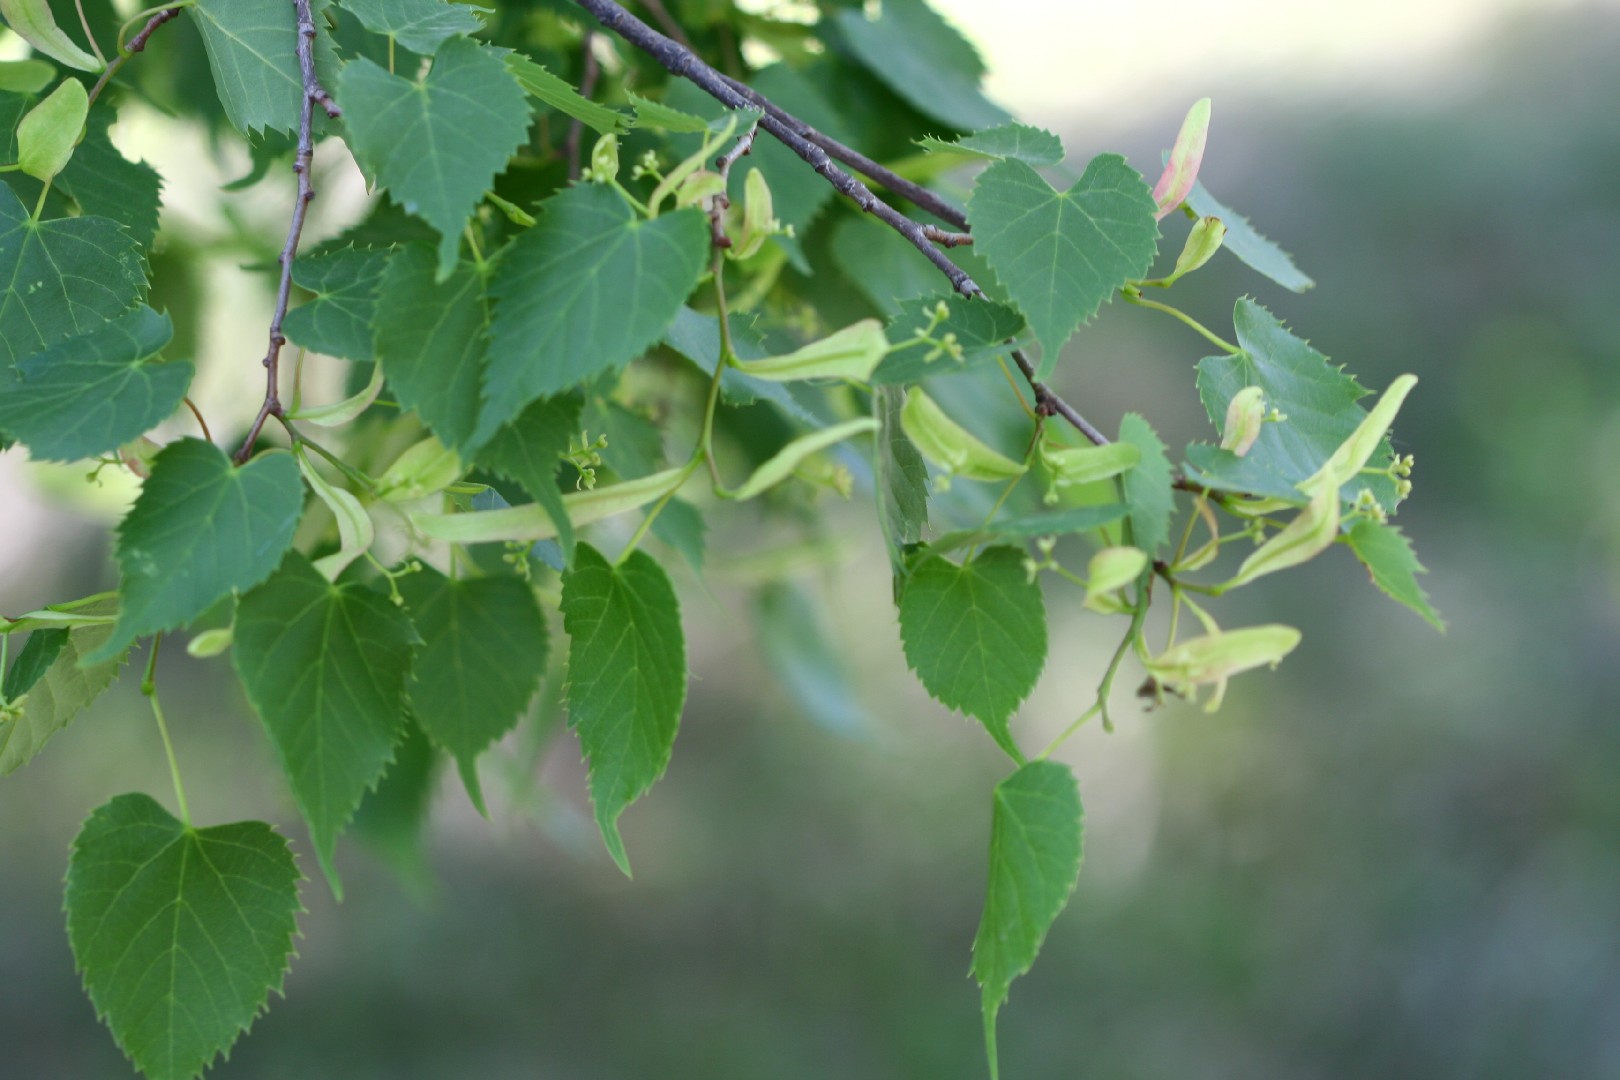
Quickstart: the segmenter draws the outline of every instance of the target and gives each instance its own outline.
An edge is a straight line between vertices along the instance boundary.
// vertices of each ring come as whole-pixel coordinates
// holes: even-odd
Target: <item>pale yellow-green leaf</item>
[[[890,349],[880,320],[864,319],[791,353],[757,360],[739,362],[734,366],[749,375],[772,381],[791,381],[822,378],[839,378],[866,382]]]
[[[790,477],[802,463],[813,455],[845,439],[878,429],[877,419],[866,417],[836,425],[794,440],[758,468],[735,493],[734,497],[739,500],[751,499]]]
[[[553,538],[557,535],[556,525],[541,507],[532,504],[504,509],[455,514],[413,514],[409,518],[420,533],[430,539],[464,544],[509,541],[534,541]],[[685,467],[667,470],[634,480],[563,495],[568,517],[575,527],[582,527],[651,503],[674,490],[689,475]]]
[[[955,475],[974,480],[991,481],[1008,480],[1027,472],[1027,466],[1011,459],[989,447],[954,421],[921,388],[912,388],[901,411],[902,426],[906,434],[923,454],[942,468]]]
[[[88,99],[84,85],[75,78],[67,78],[49,95],[24,116],[17,129],[18,162],[23,172],[40,180],[50,181],[66,167],[83,130],[88,112]]]

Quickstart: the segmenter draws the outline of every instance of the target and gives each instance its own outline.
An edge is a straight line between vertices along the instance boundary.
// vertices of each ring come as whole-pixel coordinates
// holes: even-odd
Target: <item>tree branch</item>
[[[89,104],[94,104],[117,71],[134,55],[143,51],[152,35],[163,25],[179,16],[183,8],[171,7],[159,11],[152,15],[143,28],[125,45],[121,47],[118,55],[106,65],[87,97]]]
[[[267,352],[262,362],[268,376],[263,403],[242,445],[233,457],[239,465],[248,459],[267,419],[273,416],[284,420],[284,411],[279,398],[279,357],[284,344],[283,323],[289,306],[293,269],[309,205],[315,197],[312,176],[314,109],[318,103],[332,120],[341,117],[341,111],[318,80],[313,49],[317,33],[309,0],[293,0],[297,22],[297,52],[302,76],[303,92],[299,135],[293,168],[297,178],[297,194],[285,245],[278,259],[281,269],[276,303],[269,329]]]

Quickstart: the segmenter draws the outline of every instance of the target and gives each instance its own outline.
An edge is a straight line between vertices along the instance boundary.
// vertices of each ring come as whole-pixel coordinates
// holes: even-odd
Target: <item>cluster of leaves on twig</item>
[[[1415,379],[1402,376],[1367,410],[1365,389],[1251,299],[1237,302],[1230,341],[1158,297],[1224,249],[1286,289],[1310,286],[1288,257],[1198,184],[1211,110],[1194,105],[1155,186],[1113,153],[1071,171],[1056,135],[1015,122],[980,92],[980,57],[924,0],[808,5],[760,16],[720,3],[641,4],[659,30],[611,0],[500,3],[492,12],[443,0],[183,0],[117,24],[105,2],[80,10],[89,52],[57,24],[44,0],[0,0],[0,14],[42,57],[0,66],[0,437],[40,460],[94,460],[144,479],[117,536],[118,589],[0,622],[0,774],[20,768],[114,679],[136,645],[148,641],[143,684],[174,774],[177,819],[147,795],[123,795],[92,813],[73,847],[66,889],[70,939],[92,1001],[138,1069],[156,1079],[195,1077],[240,1035],[280,983],[292,948],[299,877],[287,840],[265,823],[194,826],[155,685],[159,641],[186,632],[193,656],[230,655],[336,892],[338,841],[367,801],[418,808],[444,754],[482,810],[478,758],[521,723],[546,677],[555,619],[566,636],[566,711],[589,767],[590,796],[608,854],[629,873],[619,818],[666,770],[686,698],[688,663],[670,556],[704,573],[708,520],[733,521],[748,501],[779,522],[780,550],[725,552],[764,570],[763,637],[783,668],[828,653],[805,597],[788,584],[826,500],[869,491],[893,567],[899,633],[908,663],[938,702],[978,720],[1014,767],[994,791],[987,901],[973,952],[993,1073],[996,1013],[1073,890],[1081,860],[1081,795],[1053,750],[1093,716],[1107,725],[1116,676],[1135,656],[1148,698],[1221,696],[1232,675],[1280,662],[1301,640],[1290,626],[1220,627],[1206,600],[1344,544],[1388,594],[1434,622],[1408,542],[1387,520],[1410,491],[1411,458],[1394,453],[1388,432]],[[116,107],[144,96],[250,140],[257,179],[288,158],[297,181],[259,380],[244,339],[240,383],[259,405],[251,426],[223,449],[193,406],[203,437],[152,438],[188,401],[194,364],[167,356],[176,328],[147,302],[160,179],[109,140]],[[1112,438],[1051,386],[1071,337],[1113,297],[1184,323],[1216,350],[1197,364],[1196,389],[1215,431],[1174,461],[1148,419],[1128,412]],[[1123,627],[1092,704],[1040,754],[1028,755],[1013,722],[1049,654],[1044,585]],[[300,241],[316,188],[315,145],[341,138],[379,197],[347,231],[310,249]],[[177,18],[201,39],[217,96],[178,100],[122,72],[138,53],[159,68]],[[346,365],[352,396],[326,405],[300,399],[303,365]],[[1188,229],[1169,271],[1151,277],[1167,219]],[[1156,595],[1170,605],[1168,641],[1149,642],[1145,617]]]

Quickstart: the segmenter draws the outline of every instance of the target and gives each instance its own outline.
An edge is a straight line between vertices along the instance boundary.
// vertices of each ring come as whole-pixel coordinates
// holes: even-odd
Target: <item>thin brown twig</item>
[[[341,116],[341,111],[321,84],[316,71],[314,49],[317,32],[309,0],[293,0],[297,21],[297,52],[302,76],[303,90],[299,136],[293,168],[297,178],[297,194],[285,244],[278,259],[281,269],[277,298],[268,333],[268,348],[262,363],[266,370],[266,389],[263,403],[242,445],[233,457],[238,464],[246,462],[268,418],[284,419],[284,410],[279,398],[279,357],[286,340],[282,327],[290,302],[293,269],[308,209],[316,195],[311,176],[314,145],[314,108],[319,104],[329,117],[335,119]]]
[[[164,24],[178,17],[183,8],[179,7],[171,7],[155,12],[145,25],[121,50],[118,56],[109,62],[87,96],[89,104],[93,105],[118,70],[133,56],[143,51],[152,34]]]
[[[964,232],[951,232],[932,225],[923,225],[923,233],[928,239],[947,248],[970,245],[974,242],[972,234]]]
[[[716,170],[724,185],[728,184],[730,172],[738,159],[751,153],[758,133],[758,123],[752,124],[738,139],[731,149],[716,159]],[[731,205],[729,195],[723,187],[721,192],[713,198],[709,213],[712,245],[717,248],[731,248],[732,242],[724,230],[724,215]]]
[[[212,442],[213,440],[209,426],[197,406],[189,396],[183,398],[183,402],[192,413],[197,421],[206,440]]]

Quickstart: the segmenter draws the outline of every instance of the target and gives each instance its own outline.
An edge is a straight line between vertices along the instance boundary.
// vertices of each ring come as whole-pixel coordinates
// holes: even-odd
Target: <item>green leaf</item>
[[[571,438],[578,432],[581,404],[578,396],[568,396],[540,399],[532,403],[512,421],[500,429],[478,453],[477,462],[486,468],[519,484],[535,501],[552,521],[567,561],[573,560],[574,532],[556,478],[561,456],[567,452]]]
[[[396,748],[395,760],[375,789],[365,797],[351,824],[351,834],[382,857],[418,898],[425,899],[432,889],[432,877],[423,844],[423,833],[435,788],[440,755],[417,723],[408,722],[406,732]]]
[[[71,159],[88,115],[89,102],[84,85],[77,79],[67,78],[51,93],[29,111],[17,128],[18,164],[23,173],[44,181],[50,181],[61,172]]]
[[[85,662],[98,663],[120,652],[139,637],[184,625],[233,592],[250,589],[270,576],[289,547],[301,515],[305,490],[293,456],[279,451],[265,454],[235,469],[222,451],[208,443],[189,438],[170,443],[156,456],[139,498],[120,526],[117,553],[121,574],[121,606],[114,634]]]
[[[683,305],[664,335],[664,343],[691,361],[704,373],[713,376],[721,352],[718,318],[711,314],[703,314]],[[781,385],[748,375],[734,367],[729,367],[721,374],[721,393],[726,402],[737,405],[748,405],[765,400],[789,417],[806,424],[818,424],[821,420],[797,402],[789,391]],[[738,359],[747,361],[762,358],[767,354],[762,336],[747,317],[734,314],[729,319],[733,350]]]
[[[874,479],[880,519],[893,558],[904,545],[918,543],[928,519],[928,497],[929,487],[927,466],[921,454],[905,433],[901,418],[905,397],[904,391],[891,387],[878,386],[873,390],[873,405],[879,425],[874,463]]]
[[[838,11],[835,18],[837,28],[866,68],[906,102],[927,116],[958,130],[973,130],[1005,122],[1008,114],[984,98],[978,86],[985,69],[977,50],[923,0],[885,0],[879,19],[868,20],[860,7]]]
[[[667,768],[686,695],[687,669],[678,601],[667,576],[655,560],[638,549],[620,564],[612,565],[594,548],[581,544],[572,571],[564,576],[562,603],[565,627],[570,639],[568,709],[589,764],[590,788],[596,819],[610,855],[627,876],[631,871],[617,822],[624,809],[646,792]]]
[[[939,273],[929,262],[919,257],[915,248],[903,237],[876,219],[866,215],[842,217],[832,229],[831,253],[834,264],[885,317],[893,318],[901,313],[906,302],[915,298],[935,296],[940,286]]]
[[[1241,457],[1232,452],[1207,443],[1190,444],[1186,450],[1186,473],[1191,481],[1214,490],[1278,500],[1288,504],[1303,506],[1310,500],[1285,475],[1249,454]]]
[[[100,72],[105,66],[102,61],[82,49],[60,29],[46,0],[0,0],[0,14],[11,30],[38,51],[69,67],[88,72]]]
[[[438,275],[443,280],[455,269],[464,227],[497,176],[526,138],[531,114],[526,96],[497,51],[463,38],[454,38],[442,45],[425,80],[420,83],[392,74],[364,57],[347,63],[338,81],[337,98],[344,111],[348,140],[358,160],[405,210],[426,220],[439,232]]]
[[[930,332],[934,342],[954,334],[961,351],[960,359],[938,349],[927,341],[897,348],[886,357],[871,378],[874,384],[904,384],[928,377],[975,370],[991,365],[1011,352],[1016,338],[1026,330],[1025,319],[1009,306],[981,299],[972,300],[957,295],[910,298],[899,303],[899,311],[889,323],[888,339],[899,344],[917,336],[932,324],[934,307],[944,302],[948,316]]]
[[[1174,508],[1173,471],[1163,443],[1146,420],[1137,413],[1126,413],[1120,421],[1120,441],[1136,446],[1142,456],[1139,463],[1123,475],[1124,498],[1128,508],[1134,544],[1152,557],[1168,542]]]
[[[1417,613],[1437,629],[1445,631],[1445,623],[1431,604],[1428,596],[1416,579],[1416,574],[1428,572],[1419,562],[1409,541],[1398,527],[1380,523],[1368,518],[1363,518],[1348,530],[1347,539],[1352,550],[1370,573],[1372,582],[1384,593]]]
[[[405,614],[385,596],[354,582],[330,583],[302,556],[293,552],[269,581],[240,598],[232,657],[247,696],[263,722],[298,805],[310,827],[311,841],[335,895],[341,899],[342,889],[332,862],[336,840],[369,788],[375,785],[393,758],[393,749],[402,729],[406,686],[416,637]]]
[[[399,582],[422,645],[415,659],[408,695],[411,713],[433,741],[455,757],[475,803],[483,810],[476,777],[476,759],[484,750],[515,727],[540,684],[546,668],[548,641],[545,619],[529,585],[512,575],[451,580],[429,567]]]
[[[115,221],[97,216],[34,222],[12,189],[0,184],[0,267],[7,268],[0,300],[0,370],[71,337],[92,332],[139,301],[145,293],[145,274],[141,252],[134,239]]]
[[[109,218],[124,225],[142,249],[151,249],[159,227],[162,181],[156,170],[146,163],[129,161],[111,142],[109,130],[115,118],[114,110],[105,107],[91,111],[85,136],[65,169],[56,179],[56,186],[75,201],[84,215]]]
[[[1043,760],[1027,764],[995,787],[985,908],[973,947],[973,973],[981,986],[986,1044],[992,1078],[998,1075],[995,1029],[996,1017],[1012,981],[1030,969],[1049,929],[1066,904],[1075,887],[1082,859],[1082,811],[1077,783],[1071,769],[1054,761]]]
[[[554,109],[582,122],[602,134],[621,133],[630,130],[629,118],[619,111],[592,101],[582,95],[570,84],[520,53],[512,52],[505,56],[504,61],[508,69],[527,93]]]
[[[1034,166],[1049,166],[1059,164],[1064,158],[1064,148],[1058,136],[1044,129],[1018,123],[1011,123],[986,129],[949,141],[930,136],[917,140],[917,144],[932,152],[956,154],[993,160],[1016,159]]]
[[[319,254],[300,256],[294,264],[293,283],[315,294],[312,299],[287,313],[283,329],[290,340],[315,352],[360,362],[373,359],[373,325],[380,288],[390,260],[388,251],[346,248]]]
[[[1043,371],[1054,365],[1059,351],[1077,327],[1090,319],[1120,286],[1149,272],[1157,247],[1156,207],[1146,182],[1119,155],[1103,154],[1093,159],[1075,184],[1065,191],[1054,190],[1031,166],[1020,160],[1003,160],[989,166],[979,177],[968,207],[976,249],[988,262],[1020,311],[1027,317],[1043,349]]]
[[[190,8],[210,62],[219,99],[231,123],[246,136],[262,131],[289,132],[298,129],[305,95],[297,52],[298,32],[294,5],[286,0],[198,0]],[[316,61],[322,71],[337,62],[322,20],[317,13]]]
[[[263,822],[244,822],[199,829],[180,823],[148,796],[126,793],[95,810],[75,839],[67,876],[66,903],[70,944],[94,1006],[134,1065],[151,1080],[192,1080],[230,1047],[267,1005],[271,990],[279,991],[293,950],[300,875],[286,840]]]
[[[390,36],[407,49],[423,56],[433,56],[441,44],[451,37],[476,33],[482,26],[479,9],[462,3],[447,2],[443,0],[343,0],[342,6],[356,16],[366,28],[376,33]]]
[[[1262,388],[1268,408],[1278,408],[1288,419],[1263,424],[1261,434],[1244,457],[1247,471],[1267,471],[1279,475],[1290,488],[1314,475],[1368,416],[1357,402],[1369,393],[1357,380],[1285,328],[1273,315],[1251,300],[1243,299],[1236,306],[1233,320],[1241,353],[1203,359],[1198,365],[1198,390],[1204,406],[1217,428],[1223,428],[1231,398],[1249,385]],[[1363,476],[1343,486],[1344,497],[1353,500],[1361,488],[1370,488],[1387,509],[1395,506],[1394,482],[1388,477]],[[1387,463],[1392,454],[1386,441],[1374,456],[1374,464]]]
[[[637,94],[632,91],[626,95],[635,111],[635,129],[653,128],[672,133],[703,133],[709,130],[710,121],[704,117]]]
[[[173,337],[169,318],[141,305],[86,335],[69,339],[17,364],[11,380],[0,374],[0,427],[28,446],[35,459],[70,461],[109,452],[147,432],[174,412],[187,392],[194,373],[193,364],[184,361],[160,362],[156,355]]]
[[[1049,536],[1059,536],[1091,531],[1121,520],[1126,516],[1127,509],[1124,504],[1104,504],[995,520],[982,527],[945,533],[929,543],[928,550],[936,554],[971,546],[1010,540],[1026,541]]]
[[[123,650],[104,661],[81,668],[80,659],[97,650],[111,636],[112,624],[106,623],[35,631],[6,678],[5,696],[10,706],[0,709],[0,776],[8,775],[34,759],[48,741],[113,683],[126,657]],[[109,599],[79,610],[80,615],[111,615],[116,609],[116,601]]]
[[[0,91],[25,94],[37,94],[45,89],[56,77],[56,68],[47,61],[31,58],[27,59],[0,62]]]
[[[1009,729],[1009,718],[1033,689],[1044,666],[1047,650],[1046,616],[1040,588],[1024,570],[1025,552],[1013,547],[989,547],[961,566],[939,557],[926,558],[905,581],[900,598],[900,629],[907,661],[931,695],[945,705],[979,719],[999,746],[1018,762],[1024,759]]]
[[[1226,226],[1223,247],[1253,269],[1280,285],[1295,292],[1306,292],[1316,283],[1296,267],[1288,253],[1258,232],[1250,222],[1215,199],[1198,181],[1185,200],[1187,206],[1199,217],[1215,216]]]
[[[485,438],[539,396],[554,394],[628,363],[662,336],[703,273],[709,246],[708,222],[701,211],[687,208],[644,222],[621,196],[606,185],[582,184],[565,190],[543,203],[540,223],[517,238],[506,252],[490,288],[497,302],[491,332],[480,435]]]

